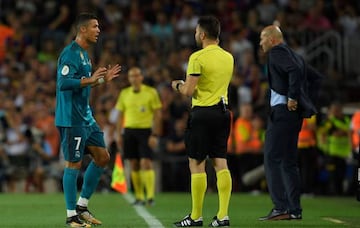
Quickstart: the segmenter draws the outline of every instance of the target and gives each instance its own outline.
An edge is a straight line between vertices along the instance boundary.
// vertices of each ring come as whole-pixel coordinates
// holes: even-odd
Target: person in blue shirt
[[[61,148],[64,155],[65,165],[63,176],[63,188],[67,212],[66,224],[71,227],[91,227],[90,224],[99,225],[102,223],[92,215],[88,209],[88,201],[96,188],[105,166],[108,162],[110,157],[104,142],[104,134],[98,125],[92,113],[89,103],[89,99],[91,87],[112,81],[114,78],[118,77],[121,70],[121,66],[117,64],[115,66],[101,67],[92,72],[92,65],[87,51],[92,45],[96,43],[100,33],[99,23],[95,15],[87,13],[81,13],[77,18],[75,23],[76,29],[76,35],[75,39],[63,49],[58,59],[57,76],[56,99],[55,124],[60,132],[61,142]],[[92,156],[92,160],[85,171],[83,183],[78,201],[76,203],[77,193],[77,179],[85,151]]]

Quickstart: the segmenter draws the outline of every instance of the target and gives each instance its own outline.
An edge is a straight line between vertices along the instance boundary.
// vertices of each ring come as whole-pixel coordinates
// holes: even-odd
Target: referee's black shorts
[[[149,146],[148,144],[148,140],[151,134],[151,129],[149,128],[143,129],[125,128],[124,131],[123,137],[123,141],[124,159],[134,159],[147,158],[152,159],[153,157],[153,152]]]
[[[193,107],[190,113],[188,121],[187,128],[185,132],[185,143],[187,151],[189,157],[195,159],[199,161],[203,161],[207,156],[210,158],[226,158],[227,148],[227,143],[230,131],[231,121],[230,112],[229,110],[223,111],[220,105],[213,105],[215,106],[201,107],[197,106]]]

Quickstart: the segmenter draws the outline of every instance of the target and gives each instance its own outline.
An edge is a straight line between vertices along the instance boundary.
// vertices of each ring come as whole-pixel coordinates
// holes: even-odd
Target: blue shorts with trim
[[[92,146],[101,147],[105,148],[104,136],[103,132],[97,124],[93,124],[92,126],[80,127],[57,127],[59,131],[61,140],[61,148],[63,152],[65,160],[71,162],[77,162],[82,160],[85,150],[87,146]]]

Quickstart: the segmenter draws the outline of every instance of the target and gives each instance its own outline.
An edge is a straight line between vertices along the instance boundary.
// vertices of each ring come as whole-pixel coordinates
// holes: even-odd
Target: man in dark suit
[[[316,113],[314,102],[322,76],[311,67],[305,63],[304,59],[293,51],[285,44],[281,30],[275,24],[262,29],[260,45],[264,52],[268,54],[268,77],[269,87],[271,91],[270,102],[271,109],[266,131],[264,151],[264,161],[266,177],[268,188],[274,207],[267,216],[258,219],[262,221],[267,220],[302,219],[302,210],[300,202],[300,176],[297,161],[297,149],[298,135],[302,125],[303,117],[309,118]]]

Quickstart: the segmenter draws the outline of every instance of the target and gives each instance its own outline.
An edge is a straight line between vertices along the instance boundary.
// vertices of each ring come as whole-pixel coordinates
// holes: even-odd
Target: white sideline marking
[[[338,224],[344,224],[345,222],[341,220],[329,217],[325,217],[322,219],[328,221]]]
[[[134,206],[135,209],[138,215],[142,217],[147,224],[148,224],[150,228],[165,228],[159,220],[157,219],[152,215],[142,206]],[[131,203],[135,201],[134,197],[130,194],[123,194],[123,196],[127,202],[131,204]]]

